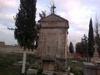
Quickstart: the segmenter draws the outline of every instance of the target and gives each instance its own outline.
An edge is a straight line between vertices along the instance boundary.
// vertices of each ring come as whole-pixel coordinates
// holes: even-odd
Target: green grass
[[[79,62],[76,63],[71,61],[75,60],[73,59],[68,58],[68,62],[67,63],[70,67],[71,68],[71,72],[72,72],[76,75],[82,75],[80,74],[78,73],[81,72],[82,72],[83,62],[82,60],[76,60]]]
[[[22,54],[0,54],[0,75],[22,75],[21,72],[21,66],[17,66],[11,65],[14,63],[18,61],[22,61]],[[31,64],[33,64],[36,59],[35,58],[33,55],[27,55],[27,61]],[[24,75],[26,75],[25,73]]]
[[[20,75],[24,75],[20,73],[22,72],[21,71],[21,66],[17,66],[11,65],[14,63],[18,61],[22,61],[22,54],[0,54],[0,75]],[[70,67],[71,67],[71,71],[75,73],[75,75],[82,75],[77,72],[82,71],[82,66],[83,66],[82,62],[84,61],[80,60],[76,60],[79,61],[77,63],[73,63],[72,60],[74,59],[68,59],[68,62],[67,62]],[[33,64],[36,59],[35,56],[31,55],[27,55],[27,62],[30,62],[28,63]],[[26,70],[28,67],[27,65],[27,67]],[[25,75],[26,75],[28,74],[24,74]]]

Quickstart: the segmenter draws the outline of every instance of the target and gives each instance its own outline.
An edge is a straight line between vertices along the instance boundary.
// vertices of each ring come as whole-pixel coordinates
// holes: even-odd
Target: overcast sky
[[[69,27],[68,41],[70,42],[70,41],[74,43],[75,45],[75,43],[80,41],[84,34],[88,35],[88,30],[89,22],[90,18],[93,18],[93,22],[95,22],[95,16],[100,17],[100,0],[37,0],[37,16],[36,20],[40,19],[39,18],[38,13],[42,11],[46,11],[47,14],[51,13],[50,12],[50,5],[52,2],[53,1],[56,6],[56,9],[55,10],[57,15],[59,15],[64,18],[68,20],[69,22],[70,29]],[[4,41],[7,44],[13,45],[17,43],[14,38],[14,34],[13,32],[15,31],[11,31],[7,29],[7,27],[11,27],[15,28],[15,23],[13,17],[14,16],[15,16],[18,11],[19,4],[19,0],[0,0],[0,41]]]

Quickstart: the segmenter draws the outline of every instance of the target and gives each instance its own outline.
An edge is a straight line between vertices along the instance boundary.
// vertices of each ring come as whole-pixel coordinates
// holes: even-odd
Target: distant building
[[[55,71],[56,70],[65,70],[67,65],[66,66],[67,62],[66,64],[67,59],[66,61],[67,57],[67,41],[68,31],[69,25],[68,20],[65,19],[53,13],[52,13],[48,16],[40,19],[42,20],[39,20],[40,26],[41,24],[41,30],[40,28],[39,35],[38,46],[37,55],[39,58],[40,59],[36,62],[39,63],[38,66],[38,68],[41,68],[45,70]]]
[[[5,42],[0,42],[0,46],[4,46],[5,44]]]

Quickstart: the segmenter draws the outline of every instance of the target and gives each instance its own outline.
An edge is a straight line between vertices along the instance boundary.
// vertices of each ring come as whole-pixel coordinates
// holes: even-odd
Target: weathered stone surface
[[[84,62],[83,65],[84,63],[83,70],[84,75],[100,75],[100,65],[96,64],[93,62]]]
[[[41,26],[41,28],[39,32],[38,48],[37,53],[37,57],[38,55],[43,62],[42,63],[42,68],[46,70],[54,71],[54,70],[56,71],[61,70],[59,71],[64,71],[66,68],[67,50],[67,38],[69,25],[67,20],[59,16],[54,14],[50,14],[50,15],[40,20],[39,22]]]
[[[37,69],[32,69],[30,67],[27,71],[27,75],[28,73],[29,75],[32,74],[37,74]]]

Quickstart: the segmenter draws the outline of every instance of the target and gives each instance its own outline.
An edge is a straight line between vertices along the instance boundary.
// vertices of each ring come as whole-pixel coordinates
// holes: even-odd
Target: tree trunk
[[[26,63],[26,50],[24,47],[23,56],[22,68],[22,74],[25,73],[25,69]]]

